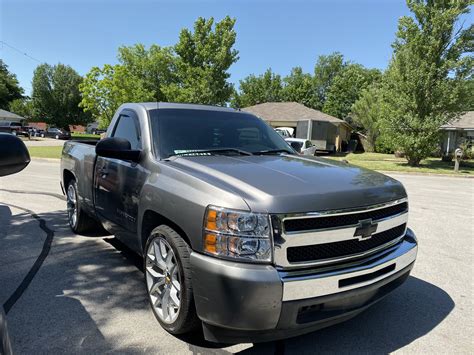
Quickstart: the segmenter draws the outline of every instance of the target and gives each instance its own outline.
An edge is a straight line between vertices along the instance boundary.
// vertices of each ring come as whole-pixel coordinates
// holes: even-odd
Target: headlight
[[[226,258],[244,259],[244,260],[260,262],[271,262],[272,250],[270,234],[269,216],[266,214],[255,213],[233,210],[212,206],[208,206],[205,214],[203,236],[203,244],[204,252],[211,255]]]

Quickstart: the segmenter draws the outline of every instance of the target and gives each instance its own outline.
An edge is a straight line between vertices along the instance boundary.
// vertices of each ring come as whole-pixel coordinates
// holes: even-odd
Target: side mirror
[[[111,137],[100,140],[97,144],[95,150],[97,155],[103,157],[125,160],[136,162],[140,161],[141,151],[139,150],[132,150],[130,142],[126,139],[117,137]]]
[[[0,133],[0,176],[4,176],[12,174],[19,172],[25,168],[30,162],[30,158],[29,153],[25,145],[22,140],[15,136],[11,134],[4,133]]]

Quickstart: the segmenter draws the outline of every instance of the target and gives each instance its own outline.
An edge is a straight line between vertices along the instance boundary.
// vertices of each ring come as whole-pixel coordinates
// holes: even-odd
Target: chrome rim
[[[146,278],[147,288],[151,303],[161,321],[168,324],[173,323],[179,315],[181,299],[181,277],[178,264],[174,252],[166,240],[162,237],[158,237],[153,240],[148,247],[146,258]]]
[[[75,227],[77,220],[77,210],[76,193],[75,188],[72,183],[68,186],[67,195],[67,205],[69,224],[70,222],[71,227]]]

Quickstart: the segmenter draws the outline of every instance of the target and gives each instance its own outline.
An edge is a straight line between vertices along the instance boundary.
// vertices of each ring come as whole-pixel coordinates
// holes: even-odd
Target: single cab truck
[[[66,194],[69,223],[74,232],[81,233],[100,225],[143,257],[145,282],[152,310],[162,327],[172,334],[189,332],[202,325],[205,338],[210,341],[228,343],[267,341],[299,335],[349,319],[379,300],[406,280],[414,264],[417,253],[417,239],[407,226],[408,216],[407,194],[401,183],[382,174],[347,164],[315,157],[298,155],[277,132],[260,119],[250,114],[227,108],[199,105],[164,103],[136,103],[122,105],[113,118],[104,139],[97,142],[65,142],[61,162],[62,187]]]

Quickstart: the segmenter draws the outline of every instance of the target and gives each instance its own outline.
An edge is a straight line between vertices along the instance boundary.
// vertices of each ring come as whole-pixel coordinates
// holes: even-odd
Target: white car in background
[[[310,140],[298,138],[285,138],[285,141],[293,148],[299,153],[303,155],[315,155],[316,151],[316,146],[312,144]]]
[[[294,129],[295,128],[287,127],[278,127],[274,130],[284,138],[289,138],[293,137]]]

